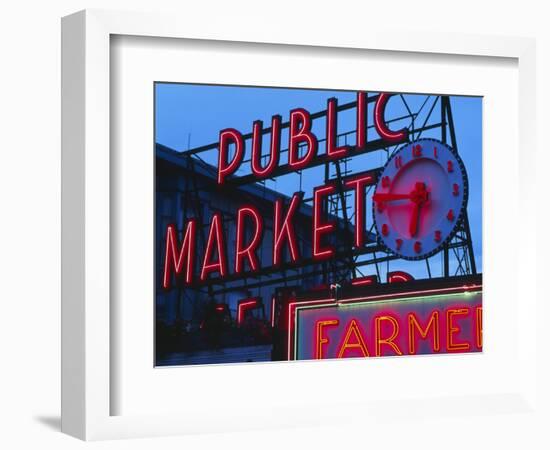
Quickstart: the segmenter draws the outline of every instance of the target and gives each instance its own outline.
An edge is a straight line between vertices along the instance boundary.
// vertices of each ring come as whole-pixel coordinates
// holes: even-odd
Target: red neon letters
[[[272,117],[271,134],[271,140],[269,161],[265,167],[262,167],[261,161],[262,135],[263,125],[262,121],[256,121],[253,125],[252,150],[251,165],[253,174],[260,179],[269,177],[272,172],[279,163],[281,131],[281,116],[276,115]]]
[[[260,298],[248,298],[250,299],[239,300],[237,308],[237,324],[240,326],[245,318],[246,311],[254,309],[260,304]]]
[[[392,271],[387,273],[387,282],[390,283],[395,283],[406,282],[414,280],[414,277],[408,273],[403,271]]]
[[[360,352],[360,356],[366,357],[370,356],[369,352],[364,340],[363,335],[356,320],[352,319],[347,327],[345,336],[340,345],[340,349],[338,353],[337,358],[341,358],[345,357],[350,349],[355,350]]]
[[[330,341],[324,336],[323,330],[325,327],[334,326],[338,325],[339,321],[336,319],[332,319],[330,320],[318,321],[316,325],[316,336],[315,343],[316,341],[316,346],[315,359],[323,359],[323,346]]]
[[[415,313],[408,313],[409,335],[409,354],[416,354],[416,333],[417,331],[422,339],[426,339],[431,329],[432,339],[432,347],[434,352],[439,352],[440,348],[439,325],[439,311],[433,311],[428,320],[426,325],[422,328],[419,322],[419,319]]]
[[[258,210],[252,206],[246,206],[239,209],[237,213],[237,221],[236,225],[237,229],[236,234],[235,267],[235,273],[241,273],[243,270],[243,266],[245,258],[247,259],[252,271],[258,270],[259,266],[258,258],[256,254],[256,250],[260,242],[263,226],[262,218]],[[244,228],[245,217],[249,217],[254,222],[254,229],[253,236],[250,242],[245,245],[243,244],[244,238],[245,226]]]
[[[345,183],[346,187],[355,189],[355,245],[358,249],[364,245],[365,219],[365,187],[373,183],[375,178],[369,174],[351,179]]]
[[[290,251],[291,261],[296,262],[299,257],[296,235],[292,223],[292,218],[299,206],[301,199],[301,194],[294,194],[285,217],[281,222],[283,199],[277,199],[275,203],[275,211],[273,229],[273,265],[278,266],[282,261],[282,253],[283,245],[286,241]]]
[[[302,108],[291,110],[290,115],[289,148],[289,157],[288,162],[294,171],[306,167],[317,154],[318,142],[316,137],[311,131],[311,118],[309,112]],[[303,156],[299,156],[299,148],[300,144],[305,144],[307,149]]]
[[[385,114],[385,108],[391,94],[380,93],[375,104],[374,115],[374,124],[377,132],[382,139],[390,143],[395,143],[405,141],[408,137],[408,129],[403,129],[397,132],[389,129],[386,124],[384,116]]]
[[[218,172],[217,181],[220,185],[225,183],[228,177],[234,174],[239,168],[244,158],[246,141],[250,140],[251,156],[251,172],[258,179],[268,178],[279,165],[281,149],[281,132],[283,127],[289,127],[288,156],[288,169],[293,170],[300,170],[305,168],[317,158],[319,140],[312,130],[312,116],[305,108],[297,108],[290,111],[288,123],[283,124],[281,115],[273,115],[271,125],[271,130],[264,130],[262,121],[258,120],[253,122],[251,134],[245,136],[237,130],[232,128],[225,129],[220,132],[218,150]],[[351,149],[349,145],[337,146],[338,101],[335,97],[327,100],[326,119],[326,159],[336,159],[345,157]],[[389,129],[385,121],[385,108],[391,94],[381,93],[376,98],[374,109],[374,126],[381,139],[390,143],[402,142],[408,140],[408,132],[407,128],[397,131],[393,131]],[[367,144],[367,115],[369,99],[365,92],[358,92],[356,103],[356,149],[364,149]],[[266,164],[262,164],[262,136],[270,131],[271,136],[269,157]],[[228,162],[229,150],[230,146],[234,147],[233,157]]]
[[[224,236],[222,230],[222,218],[221,213],[214,213],[210,227],[210,228],[204,256],[202,268],[200,277],[201,281],[205,281],[210,273],[215,272],[219,272],[222,277],[226,275],[227,271],[227,266],[225,250]],[[212,261],[214,246],[216,247],[217,255],[217,260]]]
[[[320,243],[322,235],[333,232],[335,228],[335,225],[333,221],[327,222],[322,222],[321,213],[322,215],[322,205],[321,205],[323,196],[327,196],[335,192],[335,188],[332,184],[314,189],[313,230],[313,258],[319,260],[327,259],[333,257],[335,252],[333,247],[322,248]]]
[[[367,94],[364,92],[358,92],[357,97],[356,123],[357,129],[357,136],[356,145],[358,149],[362,149],[366,146],[367,140],[367,123],[366,119],[367,115]]]
[[[223,184],[226,178],[237,170],[242,161],[244,154],[244,141],[240,132],[234,129],[230,128],[221,131],[219,138],[218,173],[218,177],[217,180],[218,184]],[[235,153],[230,163],[228,163],[227,159],[229,151],[229,144],[235,144]]]
[[[163,287],[166,289],[170,288],[171,274],[172,267],[176,276],[182,272],[184,264],[186,265],[185,276],[185,281],[188,285],[192,282],[194,259],[195,255],[196,219],[191,219],[187,224],[182,244],[179,253],[177,249],[177,232],[174,224],[168,225],[166,235],[166,246],[164,266]]]
[[[481,306],[473,308],[463,307],[452,307],[444,309],[436,308],[420,314],[412,311],[403,313],[387,312],[372,316],[366,321],[353,317],[345,319],[327,316],[312,323],[313,329],[314,359],[333,358],[409,355],[446,352],[469,352],[475,344],[478,350],[482,349],[481,340],[482,332],[480,318]]]
[[[451,309],[447,310],[446,314],[447,328],[447,351],[466,351],[470,350],[470,342],[458,342],[454,336],[459,333],[461,330],[457,323],[458,317],[463,316],[467,316],[470,312],[470,308],[461,308],[457,309]],[[457,319],[454,319],[456,315]]]
[[[197,219],[191,219],[186,225],[183,241],[179,244],[175,225],[170,225],[166,231],[166,243],[164,259],[163,287],[170,289],[173,275],[180,277],[187,284],[192,284],[195,271],[194,263],[202,264],[199,271],[199,281],[203,282],[217,272],[221,278],[229,275],[228,261],[232,262],[233,268],[232,274],[238,275],[259,270],[270,259],[266,258],[262,262],[257,254],[262,244],[264,226],[266,222],[262,213],[253,205],[244,205],[237,209],[234,228],[230,223],[224,225],[221,213],[214,214],[208,228],[208,236],[205,243],[199,249],[202,253],[202,259],[196,257],[196,247],[199,235]],[[310,221],[312,237],[311,257],[316,260],[325,260],[336,256],[336,250],[327,238],[334,234],[336,229],[335,221],[325,218],[322,209],[327,197],[336,192],[335,184],[328,184],[314,189],[312,210],[300,212],[303,193],[295,193],[289,203],[282,197],[275,200],[273,207],[272,225],[273,223],[271,266],[278,266],[284,263],[292,264],[299,262],[302,255],[299,247],[294,224],[298,220],[297,216],[302,213]],[[343,189],[355,189],[355,245],[359,247],[365,243],[365,188],[376,179],[371,173],[366,173],[344,182]],[[389,282],[406,280],[406,274],[400,272],[393,275]],[[228,239],[227,234],[229,230],[234,230],[235,240]],[[233,249],[225,248],[228,242],[235,242]]]
[[[399,355],[403,354],[398,345],[394,342],[399,333],[399,323],[396,318],[390,315],[383,315],[375,318],[375,352],[376,356],[382,356],[382,344],[390,347],[395,354]],[[389,325],[391,330],[390,333],[386,334],[382,331],[388,327],[383,325]]]
[[[353,151],[364,149],[368,142],[367,129],[368,102],[375,101],[374,124],[381,138],[391,143],[407,139],[407,130],[395,131],[388,129],[383,115],[389,94],[382,94],[369,98],[365,92],[358,92],[356,99],[356,142],[353,148],[348,145],[337,145],[339,105],[336,98],[328,98],[326,113],[315,113],[314,118],[326,116],[326,154],[318,155],[319,140],[313,131],[312,115],[303,107],[290,110],[288,122],[284,124],[280,115],[272,116],[270,128],[264,130],[262,121],[258,120],[252,124],[252,132],[245,135],[233,128],[224,129],[219,133],[217,185],[221,186],[228,182],[239,181],[235,175],[243,162],[247,149],[250,155],[251,176],[257,179],[269,178],[280,168],[286,173],[303,169],[320,161],[334,160],[344,157]],[[210,221],[207,241],[201,244],[202,260],[195,253],[199,232],[199,223],[193,218],[186,223],[181,244],[174,224],[166,228],[166,245],[164,255],[163,287],[169,290],[174,279],[191,285],[196,272],[201,283],[217,273],[219,277],[229,276],[228,259],[234,263],[232,274],[239,275],[248,270],[253,272],[261,268],[262,263],[257,254],[263,238],[264,217],[252,204],[237,208],[235,226],[229,225],[225,230],[221,213],[214,214]],[[295,192],[285,210],[286,201],[282,195],[273,202],[272,266],[298,263],[301,256],[293,222],[300,211],[303,194]],[[323,217],[325,198],[336,191],[335,186],[328,185],[315,188],[313,196],[313,212],[305,219],[311,221],[312,231],[312,259],[323,260],[337,256],[334,245],[322,244],[323,238],[329,243],[329,235],[335,233],[336,223]],[[360,174],[353,179],[343,179],[343,189],[355,190],[355,246],[359,248],[365,246],[366,214],[365,209],[366,187],[376,181],[374,173]],[[288,128],[288,163],[284,166],[280,165],[282,129]],[[262,141],[267,133],[270,137],[269,154],[262,155]],[[230,229],[235,231],[235,241],[228,241],[226,233]],[[226,242],[235,242],[234,249],[226,249]],[[244,230],[252,227],[251,237]]]

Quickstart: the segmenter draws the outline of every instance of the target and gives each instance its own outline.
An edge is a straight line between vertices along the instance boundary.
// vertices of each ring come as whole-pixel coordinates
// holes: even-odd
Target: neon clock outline
[[[397,150],[388,160],[381,173],[373,195],[373,218],[379,241],[388,251],[408,260],[419,260],[436,254],[454,237],[463,219],[468,199],[468,180],[466,170],[460,157],[450,146],[436,139],[424,138],[404,145]]]

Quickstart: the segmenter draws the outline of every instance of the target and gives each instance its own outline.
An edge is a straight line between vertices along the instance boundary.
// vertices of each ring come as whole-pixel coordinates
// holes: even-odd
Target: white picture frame
[[[62,178],[62,431],[85,440],[155,436],[227,430],[244,430],[291,425],[332,424],[364,419],[369,420],[383,414],[392,424],[402,419],[402,414],[392,412],[397,400],[413,416],[428,402],[441,410],[444,417],[452,412],[465,419],[478,412],[489,415],[508,410],[525,421],[541,416],[543,406],[537,403],[537,354],[534,347],[520,344],[536,340],[536,328],[522,310],[517,313],[517,359],[521,364],[508,389],[485,396],[480,392],[458,398],[437,396],[433,398],[396,396],[390,400],[386,408],[379,400],[370,404],[363,399],[355,402],[319,402],[329,407],[324,409],[308,400],[302,405],[280,403],[272,408],[277,411],[266,426],[269,416],[268,408],[253,412],[238,410],[230,420],[223,417],[233,410],[229,404],[217,405],[213,414],[185,412],[146,412],[113,415],[112,393],[120,387],[112,379],[112,340],[117,324],[112,322],[110,299],[112,294],[110,275],[111,253],[111,186],[115,177],[110,168],[110,149],[112,142],[110,115],[112,99],[110,66],[112,62],[111,36],[182,39],[192,41],[230,42],[239,45],[280,45],[278,52],[290,51],[292,46],[335,54],[353,49],[407,54],[410,59],[442,55],[452,58],[502,58],[517,62],[518,84],[518,116],[519,180],[512,198],[524,221],[534,224],[537,219],[534,206],[535,183],[529,175],[536,165],[535,118],[535,45],[532,39],[509,37],[487,37],[438,33],[406,33],[375,30],[354,30],[328,35],[320,24],[306,23],[303,28],[285,30],[284,36],[275,30],[252,24],[248,27],[219,26],[214,30],[206,28],[203,23],[189,23],[171,15],[87,10],[65,17],[62,23]],[[301,377],[314,374],[312,363],[285,364],[287,375],[281,375],[280,365],[249,366],[248,370],[277,372],[279,376]],[[536,284],[523,287],[522,308],[531,313],[537,310]],[[516,249],[518,257],[536,260],[536,237],[534,233],[524,238],[522,248]],[[518,284],[530,279],[536,268],[517,267]],[[362,361],[345,361],[337,370],[350,372],[358,369]],[[498,430],[498,424],[487,420],[487,426]],[[514,290],[507,295],[517,298],[518,293]],[[486,314],[489,323],[492,313],[490,309]],[[434,420],[433,415],[426,414],[427,420]],[[389,357],[387,364],[397,364]]]

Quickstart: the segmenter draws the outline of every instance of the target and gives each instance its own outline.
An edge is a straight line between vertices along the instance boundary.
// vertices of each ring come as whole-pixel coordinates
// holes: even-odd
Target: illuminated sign
[[[155,88],[155,215],[154,228],[155,314],[155,364],[168,365],[414,355],[481,351],[481,258],[481,98],[420,94],[159,83]]]
[[[471,286],[460,289],[442,289],[348,299],[336,302],[332,300],[317,300],[294,304],[289,318],[294,328],[294,342],[289,345],[289,359],[313,359],[391,356],[444,353],[478,352],[482,350],[482,292],[480,286]]]
[[[178,240],[175,224],[169,224],[166,228],[162,283],[164,289],[170,289],[176,280],[183,285],[201,284],[213,277],[222,279],[230,275],[237,276],[262,270],[261,261],[257,254],[263,239],[264,217],[254,205],[246,204],[237,209],[236,236],[227,237],[224,233],[224,219],[221,213],[214,211],[209,222],[205,247],[202,255],[196,255],[196,244],[199,234],[197,219],[193,218],[186,222],[181,240]],[[288,155],[286,163],[280,162],[282,118],[278,115],[273,115],[270,128],[265,129],[261,121],[253,121],[249,162],[252,175],[258,181],[272,176],[274,170],[281,169],[288,173],[301,170],[311,165],[318,158],[331,161],[347,157],[355,150],[363,150],[367,143],[367,94],[359,91],[356,102],[356,145],[337,146],[338,103],[336,98],[328,98],[326,113],[325,146],[324,155],[318,155],[320,138],[312,132],[312,115],[305,109],[299,108],[289,111],[288,134]],[[325,218],[327,212],[322,209],[328,197],[338,190],[333,183],[315,187],[313,196],[312,245],[311,254],[301,254],[294,226],[295,219],[304,201],[302,192],[295,192],[287,202],[281,197],[274,201],[270,218],[273,222],[271,267],[277,267],[284,263],[298,263],[306,257],[315,262],[327,260],[335,256],[335,248],[326,240],[335,229],[335,223]],[[217,188],[239,179],[234,175],[243,163],[245,155],[245,137],[239,130],[228,128],[220,131],[218,147]],[[365,189],[377,182],[377,174],[372,171],[356,174],[352,177],[342,179],[342,189],[355,192],[355,248],[362,248],[366,231],[365,216]],[[393,131],[388,128],[384,116],[385,107],[390,95],[382,93],[376,97],[373,114],[374,127],[383,142],[389,145],[408,141],[408,129]],[[269,133],[270,152],[267,161],[262,161],[262,137]],[[233,261],[228,261],[227,242],[234,242]],[[247,238],[247,229],[251,236]],[[289,255],[284,261],[283,255]]]

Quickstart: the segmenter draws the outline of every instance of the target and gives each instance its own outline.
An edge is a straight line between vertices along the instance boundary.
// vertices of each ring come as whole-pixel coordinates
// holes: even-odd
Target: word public
[[[195,265],[199,264],[199,281],[204,282],[214,274],[222,278],[229,275],[222,214],[216,211],[211,219],[204,253],[199,261],[196,255],[198,224],[195,218],[188,219],[183,232],[183,239],[179,243],[176,225],[167,225],[163,280],[163,287],[169,289],[174,277],[184,284],[194,284]],[[255,206],[248,204],[237,209],[236,216],[236,234],[233,267],[233,274],[242,274],[247,264],[250,272],[260,270],[260,262],[256,253],[260,246],[263,234],[263,216]],[[304,107],[290,110],[288,126],[288,158],[285,173],[306,169],[318,157],[319,139],[312,131],[312,116]],[[272,267],[283,264],[283,250],[288,249],[290,263],[297,263],[303,256],[299,252],[293,221],[302,201],[302,193],[294,193],[285,209],[283,198],[274,201],[273,216]],[[336,160],[350,155],[352,151],[365,148],[367,141],[367,109],[368,99],[366,93],[358,91],[356,106],[356,146],[337,146],[338,103],[336,98],[328,98],[326,113],[326,159]],[[258,181],[273,176],[276,169],[284,166],[280,164],[282,119],[280,115],[274,115],[271,121],[269,154],[266,163],[262,163],[262,138],[266,131],[261,120],[252,123],[250,171]],[[221,187],[235,178],[235,173],[242,165],[245,152],[245,138],[242,133],[232,127],[219,132],[217,184]],[[322,246],[321,237],[335,231],[335,222],[323,221],[322,207],[324,199],[337,191],[333,183],[313,189],[312,245],[312,258],[317,261],[332,258],[335,254],[335,249],[328,245]],[[365,187],[376,182],[372,173],[366,173],[343,183],[345,189],[354,189],[356,201],[355,247],[364,246],[364,221]],[[405,141],[408,137],[407,130],[393,131],[388,128],[384,118],[386,105],[390,95],[382,93],[376,97],[373,121],[376,131],[384,142],[393,143]],[[245,239],[245,227],[252,227],[252,239]]]

